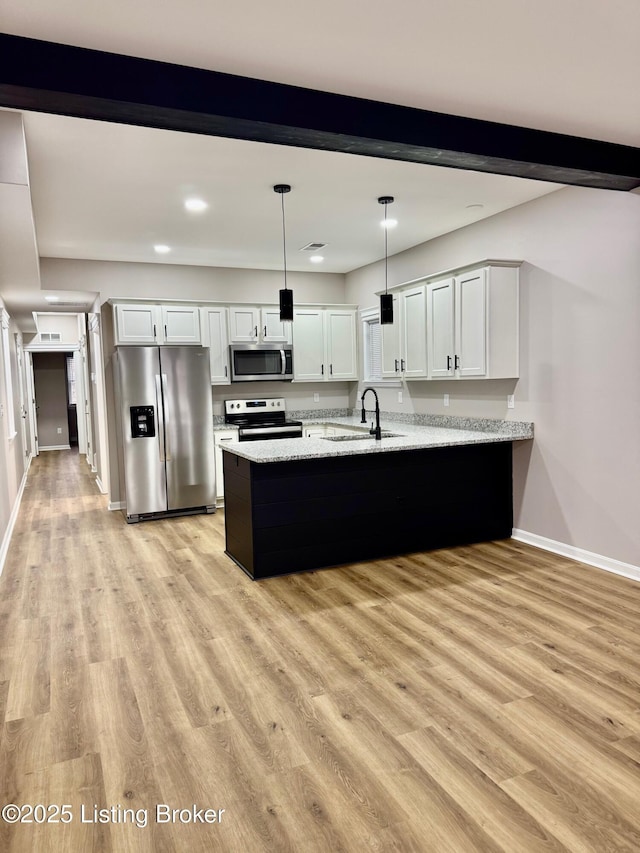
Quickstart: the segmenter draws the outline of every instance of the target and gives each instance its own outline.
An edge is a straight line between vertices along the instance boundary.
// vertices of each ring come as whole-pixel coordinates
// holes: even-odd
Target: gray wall
[[[640,528],[638,502],[640,487],[640,199],[638,195],[568,187],[390,258],[388,283],[393,284],[486,258],[511,258],[525,260],[521,273],[521,378],[517,383],[498,381],[405,382],[402,405],[397,402],[397,388],[382,390],[382,406],[388,410],[507,417],[535,422],[536,441],[515,446],[516,528],[624,562],[640,566]],[[371,265],[347,275],[346,301],[372,306],[382,279],[380,265]],[[515,392],[516,408],[508,411],[505,395]],[[451,394],[449,409],[443,407],[443,393]]]
[[[69,439],[65,369],[65,353],[50,352],[48,353],[33,353],[34,379],[37,408],[37,425],[38,443],[41,450],[50,447],[69,446]],[[61,428],[61,433],[56,432]]]

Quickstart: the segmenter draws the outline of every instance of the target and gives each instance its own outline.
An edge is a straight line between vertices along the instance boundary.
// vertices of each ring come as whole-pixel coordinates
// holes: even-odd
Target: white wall
[[[477,381],[404,383],[404,404],[397,404],[397,389],[382,390],[383,409],[445,414],[466,414],[534,421],[536,436],[534,442],[516,445],[514,457],[515,526],[526,531],[636,566],[640,565],[640,197],[636,195],[581,188],[566,188],[392,257],[389,262],[389,285],[486,258],[511,258],[525,260],[521,272],[521,370],[519,382]],[[380,263],[357,270],[347,276],[346,300],[372,306],[383,281]],[[506,395],[515,389],[516,409],[506,409]],[[451,408],[443,409],[443,393],[451,394]]]
[[[16,433],[10,440],[7,434],[6,421],[6,408],[9,402],[5,383],[2,346],[0,349],[0,401],[3,407],[3,415],[0,419],[0,574],[2,570],[23,484],[23,480],[27,464],[26,449],[23,445],[20,422],[19,381],[15,341],[15,334],[19,331],[16,325],[11,321],[9,326],[10,360],[12,379],[12,391]],[[0,311],[4,306],[0,298]]]

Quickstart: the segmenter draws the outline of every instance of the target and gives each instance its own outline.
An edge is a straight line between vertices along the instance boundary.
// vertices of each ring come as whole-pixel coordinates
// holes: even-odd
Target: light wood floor
[[[127,526],[120,513],[109,513],[83,462],[70,452],[47,452],[33,463],[0,589],[0,796],[4,803],[71,805],[71,823],[0,825],[1,851],[221,851],[225,853],[373,851],[595,851],[640,850],[640,585],[507,540],[253,583],[223,555],[223,513]],[[225,809],[220,824],[156,823],[156,805]],[[90,820],[95,806],[123,819],[124,809],[147,810],[148,824],[81,822],[81,805]]]

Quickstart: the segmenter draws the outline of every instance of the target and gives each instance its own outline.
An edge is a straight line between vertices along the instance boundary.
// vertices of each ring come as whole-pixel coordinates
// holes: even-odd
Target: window
[[[382,346],[381,329],[379,313],[377,309],[370,309],[361,313],[363,327],[364,367],[364,381],[369,382],[382,380]]]
[[[1,309],[2,331],[2,352],[5,384],[6,402],[6,424],[7,436],[10,440],[14,438],[16,434],[11,365],[9,339],[9,314],[3,309]]]

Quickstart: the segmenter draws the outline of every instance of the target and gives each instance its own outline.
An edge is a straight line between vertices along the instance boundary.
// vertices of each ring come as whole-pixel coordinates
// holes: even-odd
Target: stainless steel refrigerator
[[[114,356],[114,377],[116,401],[119,408],[118,425],[118,447],[122,489],[124,484],[125,516],[129,522],[175,514],[215,511],[215,468],[213,434],[212,395],[208,350],[201,347],[184,346],[144,347],[119,347]]]

